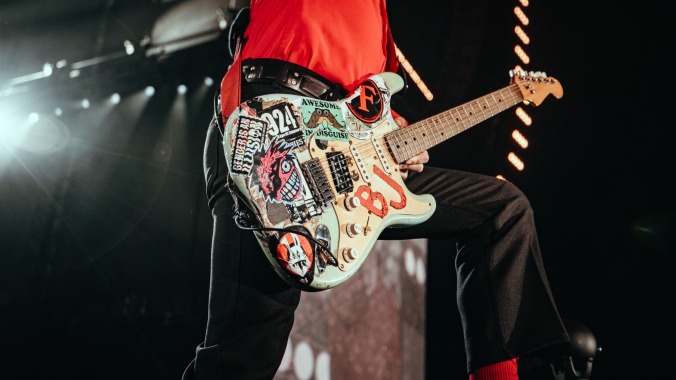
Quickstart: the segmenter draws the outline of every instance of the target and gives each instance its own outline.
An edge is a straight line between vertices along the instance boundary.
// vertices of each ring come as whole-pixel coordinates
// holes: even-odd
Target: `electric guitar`
[[[290,284],[306,291],[317,291],[332,288],[346,281],[359,269],[384,228],[415,225],[426,221],[435,211],[436,201],[431,194],[413,194],[408,190],[399,173],[400,163],[515,105],[522,103],[538,106],[549,94],[561,99],[563,91],[559,81],[539,73],[522,74],[510,72],[510,85],[464,104],[399,129],[390,113],[391,95],[403,89],[403,80],[398,74],[386,72],[370,77],[342,101],[324,101],[302,96],[283,94],[269,94],[245,101],[225,121],[223,145],[231,179],[259,225],[254,233],[263,251],[277,273]]]

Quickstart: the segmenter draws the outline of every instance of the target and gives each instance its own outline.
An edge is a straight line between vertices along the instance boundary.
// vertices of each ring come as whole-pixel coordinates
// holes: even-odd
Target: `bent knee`
[[[505,182],[501,190],[508,205],[508,207],[512,212],[514,214],[527,213],[531,213],[532,209],[531,204],[529,200],[522,190],[517,187],[517,186],[510,182]]]

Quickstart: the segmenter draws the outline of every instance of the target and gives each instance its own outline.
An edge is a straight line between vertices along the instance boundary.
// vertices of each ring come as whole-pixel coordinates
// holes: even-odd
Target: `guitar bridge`
[[[333,202],[336,198],[332,190],[329,182],[322,168],[318,158],[314,158],[300,164],[304,176],[309,189],[315,202],[323,208],[328,207],[329,203]]]

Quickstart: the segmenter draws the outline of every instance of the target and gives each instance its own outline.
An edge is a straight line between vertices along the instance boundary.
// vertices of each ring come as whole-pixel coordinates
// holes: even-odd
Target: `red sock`
[[[517,380],[519,379],[518,375],[517,358],[496,363],[479,368],[469,375],[469,380]]]

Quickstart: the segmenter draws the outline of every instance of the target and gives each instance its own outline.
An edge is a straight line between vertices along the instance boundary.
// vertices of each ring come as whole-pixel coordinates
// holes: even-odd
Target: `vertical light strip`
[[[433,95],[417,73],[413,68],[409,61],[405,58],[403,54],[398,47],[395,46],[396,51],[396,55],[399,61],[408,74],[419,89],[427,100],[430,101],[433,99]]]
[[[522,171],[524,170],[525,166],[524,162],[513,152],[509,152],[508,156],[508,160],[517,170]]]
[[[527,66],[531,63],[531,59],[526,49],[530,44],[531,39],[526,30],[527,26],[531,23],[524,9],[530,5],[529,0],[517,0],[517,5],[513,8],[513,12],[517,20],[513,28],[514,33],[517,39],[517,44],[515,44],[513,50],[518,60],[518,64],[515,65],[514,70],[518,72],[527,72],[521,65]],[[515,128],[511,134],[512,141],[516,143],[520,148],[526,150],[529,146],[529,141],[521,130]],[[525,162],[514,152],[509,152],[507,156],[507,161],[519,171],[525,170]],[[515,114],[524,126],[528,127],[532,125],[532,119],[528,113],[521,107],[516,107]],[[498,178],[504,179],[503,175],[497,175]]]

